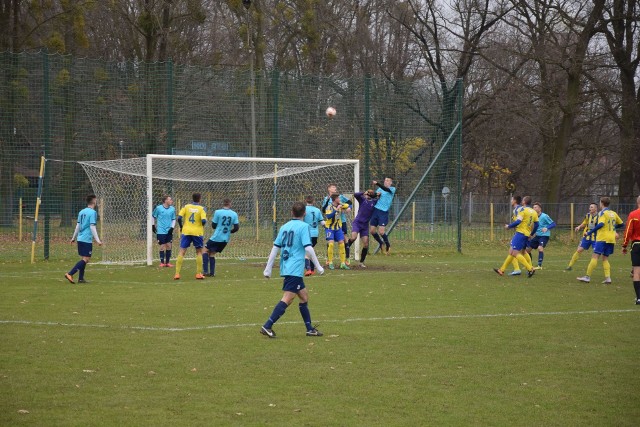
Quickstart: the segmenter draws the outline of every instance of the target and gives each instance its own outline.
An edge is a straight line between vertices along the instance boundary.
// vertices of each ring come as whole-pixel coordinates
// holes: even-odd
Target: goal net
[[[211,219],[215,210],[221,208],[223,199],[232,199],[232,209],[239,214],[240,230],[232,235],[229,244],[220,256],[240,258],[264,258],[268,255],[278,228],[290,219],[291,205],[296,201],[303,201],[307,195],[315,196],[315,206],[319,208],[329,183],[335,183],[340,193],[350,196],[359,189],[359,160],[324,160],[192,156],[178,155],[147,155],[147,157],[104,161],[80,161],[88,176],[98,200],[99,230],[101,239],[105,240],[102,262],[121,263],[146,263],[150,266],[159,256],[157,243],[151,229],[153,209],[159,204],[165,194],[173,198],[177,214],[182,206],[191,202],[193,193],[202,193],[201,203],[207,212],[208,221],[205,230],[205,241],[213,234]],[[316,250],[320,256],[326,253],[321,226],[320,237]],[[173,242],[174,258],[179,248],[179,229],[175,230]],[[192,248],[187,256],[195,256]],[[351,214],[355,217],[357,206]]]

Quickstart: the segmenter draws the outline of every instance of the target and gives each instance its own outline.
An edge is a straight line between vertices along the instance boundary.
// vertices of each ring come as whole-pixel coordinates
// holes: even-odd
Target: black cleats
[[[323,336],[323,333],[316,329],[316,327],[312,328],[314,329],[309,330],[306,332],[306,336]]]
[[[276,333],[272,329],[268,329],[263,326],[260,331],[261,334],[266,336],[270,338],[276,338]]]

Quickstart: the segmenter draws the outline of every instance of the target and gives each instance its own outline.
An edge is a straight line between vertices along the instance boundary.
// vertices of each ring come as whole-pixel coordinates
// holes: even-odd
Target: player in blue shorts
[[[180,249],[176,262],[176,268],[174,280],[180,280],[181,276],[180,274],[184,256],[188,248],[193,244],[196,250],[196,273],[195,278],[202,281],[205,277],[202,273],[202,260],[204,227],[207,220],[206,212],[200,204],[201,197],[201,193],[193,193],[192,198],[193,202],[185,205],[180,211],[178,215],[178,223],[181,229]]]
[[[586,235],[591,235],[597,232],[592,257],[587,268],[587,275],[576,278],[579,282],[590,283],[590,277],[597,264],[598,259],[601,258],[605,276],[603,284],[611,284],[611,269],[608,257],[613,254],[614,250],[615,242],[618,236],[617,230],[623,228],[624,224],[616,212],[609,209],[610,197],[602,197],[600,200],[600,206],[601,210],[598,214],[598,220],[596,225],[593,229],[588,231]]]
[[[385,228],[389,220],[389,213],[396,190],[396,189],[393,185],[393,180],[387,176],[382,184],[374,180],[372,185],[380,187],[376,191],[379,198],[370,219],[370,231],[371,235],[379,245],[380,249],[384,244],[385,250],[385,254],[389,256],[390,250],[390,243]]]
[[[548,244],[550,237],[550,230],[556,227],[556,223],[546,213],[542,212],[542,207],[540,202],[535,202],[532,207],[538,215],[539,221],[539,225],[536,232],[528,242],[526,251],[531,254],[532,250],[537,249],[538,251],[538,264],[534,269],[538,270],[542,269],[542,265],[544,257],[544,250]]]
[[[347,214],[351,212],[352,206],[352,201],[341,193],[340,195],[340,203],[347,206],[342,211],[340,217],[342,231],[345,237],[348,235],[347,220]],[[328,195],[324,197],[321,207],[321,211],[324,212],[328,209],[332,201],[331,197],[333,193],[338,193],[337,189],[337,185],[332,183],[328,185],[327,189],[328,191]],[[350,251],[349,247],[345,245],[345,264],[349,266]],[[333,254],[333,241],[327,239],[327,254]],[[334,261],[329,256],[326,263],[328,265]]]
[[[511,224],[505,224],[505,229],[516,229],[510,244],[509,254],[500,268],[494,268],[494,271],[502,277],[508,265],[512,263],[513,258],[517,258],[519,262],[527,268],[529,279],[533,276],[535,272],[530,262],[525,257],[522,252],[525,248],[530,235],[536,233],[538,226],[538,221],[537,214],[532,208],[522,207],[517,213],[516,219]],[[515,208],[522,199],[520,196],[513,196],[511,200],[511,206]]]
[[[230,235],[239,231],[239,223],[238,214],[231,209],[231,200],[226,197],[223,201],[223,208],[215,211],[212,220],[212,227],[215,231],[206,244],[206,248],[203,252],[203,273],[211,277],[215,277],[215,272],[216,260],[215,255],[222,252],[230,240]]]
[[[330,243],[328,247],[328,259],[333,260],[333,253],[334,243],[338,244],[340,263],[340,268],[348,270],[351,268],[346,263],[346,253],[345,236],[342,228],[341,215],[343,209],[348,209],[349,205],[342,203],[339,193],[334,193],[331,197],[331,203],[325,211],[325,215],[326,219],[325,224],[325,234],[326,240]],[[334,269],[334,265],[331,261],[328,266],[332,270]]]
[[[319,233],[319,225],[325,226],[322,213],[314,204],[315,200],[313,196],[310,195],[305,198],[306,204],[305,211],[304,222],[308,224],[310,228],[310,234],[313,248],[317,244]],[[308,256],[305,260],[305,276],[309,276],[315,274],[315,269]]]
[[[573,255],[568,265],[565,269],[565,271],[571,271],[573,266],[578,259],[581,253],[586,250],[589,250],[591,246],[595,243],[596,233],[587,235],[587,232],[594,229],[598,220],[598,205],[595,203],[591,203],[588,212],[585,216],[582,223],[575,228],[575,232],[577,232],[584,228],[582,239],[576,251]]]
[[[375,207],[378,201],[378,194],[371,189],[370,189],[365,192],[356,192],[353,197],[358,201],[359,205],[358,213],[352,223],[352,230],[351,237],[348,239],[347,246],[351,246],[356,240],[360,236],[363,246],[361,253],[359,266],[362,268],[366,268],[365,261],[368,253],[369,241],[369,222]]]
[[[78,283],[87,283],[84,278],[85,268],[92,256],[92,244],[94,239],[99,246],[102,246],[103,242],[99,239],[96,227],[97,219],[97,213],[95,209],[96,205],[96,196],[92,194],[86,197],[87,207],[79,212],[77,223],[74,233],[71,240],[72,245],[77,239],[78,254],[82,257],[69,272],[65,274],[65,278],[71,283],[75,283],[73,277],[76,272],[79,272],[79,276]]]
[[[165,194],[162,198],[162,203],[155,208],[152,214],[153,223],[152,228],[154,233],[156,233],[158,243],[160,247],[159,253],[160,257],[160,267],[174,267],[170,263],[172,244],[173,231],[176,223],[176,214],[172,198]]]
[[[296,297],[300,300],[299,309],[305,325],[307,336],[320,336],[324,335],[312,325],[310,312],[308,306],[308,294],[303,281],[303,276],[305,265],[305,255],[309,256],[320,276],[324,273],[324,268],[320,265],[312,246],[309,225],[303,221],[306,212],[305,205],[301,202],[295,202],[292,207],[293,219],[288,222],[281,227],[276,238],[263,274],[267,278],[271,277],[272,269],[276,256],[280,250],[280,276],[284,278],[283,287],[283,296],[268,319],[262,327],[260,333],[270,338],[277,337],[272,327],[283,314]]]

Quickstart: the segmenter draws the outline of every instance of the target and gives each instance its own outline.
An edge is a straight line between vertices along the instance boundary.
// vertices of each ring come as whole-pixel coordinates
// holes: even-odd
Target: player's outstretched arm
[[[373,185],[375,185],[377,186],[384,191],[389,192],[391,192],[391,189],[387,187],[383,184],[377,181],[373,181]]]
[[[319,262],[314,250],[312,246],[306,246],[305,248],[305,252],[308,257],[314,265],[319,274],[321,275],[324,273],[324,269]]]
[[[278,246],[273,246],[269,257],[264,271],[263,274],[265,278],[269,278],[271,277],[272,269],[276,257],[279,250]]]

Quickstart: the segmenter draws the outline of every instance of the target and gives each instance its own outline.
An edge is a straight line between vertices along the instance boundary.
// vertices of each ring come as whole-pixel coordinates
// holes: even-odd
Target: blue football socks
[[[215,276],[215,275],[216,257],[209,257],[209,270],[210,274]]]
[[[264,328],[269,329],[271,329],[273,325],[285,312],[287,308],[287,304],[282,301],[279,301],[277,305],[275,306],[273,311],[271,315],[267,321],[264,325]]]
[[[208,253],[204,253],[202,254],[203,264],[202,262],[203,268],[203,274],[208,274],[209,264],[209,255]]]
[[[299,304],[299,308],[300,312],[305,324],[307,331],[311,331],[313,328],[311,322],[311,317],[307,302]]]

